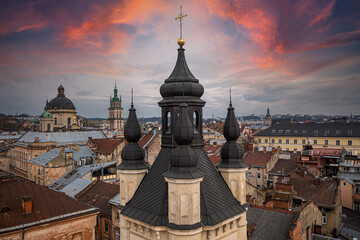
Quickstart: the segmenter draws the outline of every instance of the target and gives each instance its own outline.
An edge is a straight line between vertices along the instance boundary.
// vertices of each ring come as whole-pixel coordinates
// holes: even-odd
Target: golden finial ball
[[[181,48],[185,43],[185,40],[183,38],[179,38],[178,40],[178,44]]]

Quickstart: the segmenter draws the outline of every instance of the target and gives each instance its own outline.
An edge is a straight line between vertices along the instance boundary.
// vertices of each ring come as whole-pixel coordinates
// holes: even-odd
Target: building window
[[[272,133],[276,133],[276,130],[274,129],[273,128]]]
[[[336,140],[336,145],[340,145],[340,140]]]
[[[259,184],[257,184],[257,188],[261,188],[261,185]]]
[[[165,124],[165,133],[171,133],[171,114],[168,110],[168,112],[166,112],[166,117],[165,122],[164,126]]]
[[[286,133],[290,133],[290,130],[288,129],[287,128]]]
[[[279,133],[282,133],[283,131],[283,129],[281,129],[280,128]]]
[[[289,144],[289,139],[286,139],[286,144]]]
[[[302,133],[305,134],[308,132],[306,130],[302,130]]]
[[[261,143],[261,138],[259,138],[258,141],[258,143]]]
[[[326,225],[327,221],[326,215],[324,212],[322,215],[322,224]]]
[[[340,130],[336,130],[336,134],[340,134],[342,132]]]
[[[251,172],[247,172],[247,178],[252,179],[252,173]]]
[[[360,193],[360,185],[356,185],[355,190],[356,193]]]
[[[352,135],[352,130],[348,130],[348,135]]]
[[[289,151],[289,148],[286,148],[286,151]]]
[[[118,222],[119,220],[119,212],[117,210],[115,213],[115,217]]]
[[[298,130],[296,129],[295,128],[294,133],[298,133]]]
[[[54,119],[54,124],[57,125],[57,118]]]
[[[360,172],[360,168],[356,168],[356,172]]]
[[[316,139],[315,141],[314,139],[314,144],[318,144]]]
[[[280,145],[282,143],[282,139],[280,139],[278,141]]]
[[[348,140],[348,145],[351,146],[352,144],[352,140]]]
[[[271,139],[273,145],[275,143],[275,139]]]
[[[294,139],[294,144],[297,144],[297,139]]]
[[[264,139],[265,143],[268,143],[268,139]]]
[[[294,148],[294,152],[297,152],[297,148]]]
[[[331,132],[329,130],[325,130],[325,134],[329,134]]]
[[[325,145],[328,145],[328,140],[325,140]]]
[[[261,178],[261,174],[259,173],[257,173],[257,178],[260,179]]]
[[[318,130],[314,130],[314,134],[318,134]]]
[[[303,146],[304,145],[306,144],[306,140],[304,138],[302,141]]]
[[[194,119],[194,128],[196,132],[200,132],[200,120],[199,111],[197,110],[194,111],[194,117],[193,115]]]
[[[346,186],[346,182],[344,180],[343,185],[344,186]]]
[[[104,232],[108,233],[108,229],[109,231],[108,226],[108,222],[105,218],[104,223]]]
[[[354,210],[356,211],[360,211],[360,202],[354,202]]]
[[[344,172],[345,171],[348,171],[348,167],[343,167]]]

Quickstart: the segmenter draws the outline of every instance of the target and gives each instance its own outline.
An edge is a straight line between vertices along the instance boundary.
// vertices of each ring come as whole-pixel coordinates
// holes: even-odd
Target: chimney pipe
[[[24,196],[22,199],[22,203],[23,213],[26,214],[31,214],[32,212],[32,201],[31,197],[27,196]]]

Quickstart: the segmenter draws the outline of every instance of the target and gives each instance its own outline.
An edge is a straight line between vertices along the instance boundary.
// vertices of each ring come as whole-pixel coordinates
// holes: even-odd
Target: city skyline
[[[228,88],[232,87],[232,97],[237,116],[256,114],[264,114],[269,106],[272,113],[337,114],[359,114],[360,104],[359,90],[360,40],[360,3],[356,1],[326,1],[321,3],[313,1],[222,1],[218,0],[204,1],[109,1],[100,3],[96,1],[17,1],[1,1],[0,46],[0,111],[9,114],[23,113],[41,114],[47,100],[56,97],[58,85],[62,84],[65,88],[65,95],[74,102],[79,114],[85,117],[107,117],[110,97],[116,80],[125,111],[130,107],[130,89],[135,88],[135,104],[139,116],[152,117],[161,115],[157,103],[161,98],[159,89],[164,80],[170,75],[176,61],[179,33],[178,24],[175,20],[179,10],[179,6],[183,4],[183,11],[189,15],[184,21],[183,36],[186,42],[184,47],[189,68],[205,89],[203,99],[207,102],[204,112],[204,117],[225,116],[229,98]]]

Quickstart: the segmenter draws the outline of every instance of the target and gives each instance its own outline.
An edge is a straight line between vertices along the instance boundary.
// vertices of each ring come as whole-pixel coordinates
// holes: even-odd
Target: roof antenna
[[[134,106],[133,101],[133,88],[131,88],[131,108],[135,107]]]
[[[230,100],[230,104],[228,105],[232,106],[231,92],[231,86],[229,89]]]

